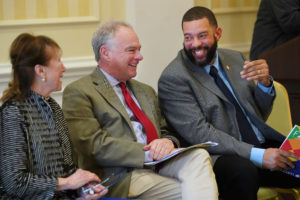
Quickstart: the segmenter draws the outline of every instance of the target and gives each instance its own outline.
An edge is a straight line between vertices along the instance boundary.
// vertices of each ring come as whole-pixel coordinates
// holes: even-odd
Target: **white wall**
[[[99,2],[99,12],[91,21],[89,18],[80,22],[81,18],[69,21],[63,23],[51,22],[51,24],[45,23],[40,24],[6,25],[0,20],[0,39],[2,47],[2,53],[0,57],[0,96],[10,80],[10,70],[11,66],[8,62],[8,47],[14,38],[21,32],[27,31],[36,34],[42,34],[47,35],[56,40],[61,46],[64,53],[63,60],[68,70],[64,74],[63,83],[63,87],[82,76],[91,72],[96,65],[90,44],[92,34],[98,25],[99,20],[96,16],[101,15],[101,20],[118,19],[125,20],[132,25],[139,37],[142,47],[141,52],[145,59],[140,62],[136,79],[148,84],[157,90],[157,82],[162,71],[175,56],[182,47],[183,39],[181,27],[181,20],[184,13],[194,5],[194,0],[100,0],[93,0],[93,2]],[[234,49],[241,51],[247,55],[249,48],[257,7],[239,10],[240,8],[231,9],[223,8],[213,10],[216,14],[219,24],[223,29],[223,34],[219,46]],[[61,104],[61,92],[56,92],[52,96]],[[200,0],[202,6],[211,6],[211,0]],[[126,11],[126,20],[124,16]],[[122,9],[126,9],[125,13]]]
[[[67,85],[73,81],[80,78],[82,76],[90,73],[94,69],[97,64],[93,56],[89,56],[85,57],[67,58],[62,59],[62,60],[64,64],[67,68],[67,70],[64,74],[64,76],[62,80],[63,84],[63,88]],[[1,63],[0,66],[0,96],[2,96],[3,91],[6,89],[11,78],[10,79],[11,73],[11,65],[8,63]],[[55,92],[50,95],[60,104],[62,103],[62,93],[63,89],[61,91]]]
[[[144,60],[140,62],[136,79],[148,84],[157,90],[157,83],[161,73],[166,66],[174,59],[178,52],[183,46],[183,38],[181,26],[181,21],[184,14],[187,10],[194,6],[194,0],[126,0],[126,21],[132,25],[139,37],[142,48],[141,52],[144,57]],[[212,2],[213,1],[205,0],[201,0],[198,5],[210,7],[216,15],[219,25],[223,30],[222,38],[219,42],[219,47],[234,49],[242,52],[247,56],[250,48],[250,44],[252,36],[253,26],[256,18],[257,6],[244,7],[228,8],[226,3],[225,8],[212,9]]]
[[[181,18],[186,10],[193,6],[193,0],[126,0],[126,21],[133,26],[139,37],[142,47],[142,52],[144,59],[139,65],[138,74],[137,79],[150,85],[155,89],[157,89],[157,81],[162,71],[166,66],[177,54],[178,50],[182,48]],[[85,57],[76,57],[64,58],[63,61],[67,68],[67,70],[64,74],[63,83],[63,88],[72,81],[77,79],[82,76],[91,72],[96,65],[93,55],[89,56],[82,55]],[[10,64],[6,62],[4,63],[0,63],[0,93],[2,97],[3,90],[7,88],[8,81],[10,80]],[[73,38],[75,46],[70,44],[68,47],[62,46],[62,49],[69,48],[76,48],[80,49],[77,39]],[[83,37],[78,37],[85,40],[84,47],[90,50],[90,40],[91,34],[89,38]],[[56,92],[51,95],[61,104],[61,92]],[[45,30],[31,27],[32,30],[38,29],[32,33],[38,32],[38,34],[47,34],[47,27]],[[96,29],[96,23],[88,28],[92,28],[89,32]],[[60,40],[53,37],[61,44]],[[38,27],[43,29],[43,26]]]
[[[131,24],[138,35],[142,46],[141,52],[144,58],[138,66],[138,74],[136,79],[148,84],[152,86],[157,91],[157,82],[162,71],[168,64],[177,55],[178,51],[182,48],[183,38],[181,27],[181,20],[184,13],[195,4],[193,0],[126,0],[126,10],[127,22]]]

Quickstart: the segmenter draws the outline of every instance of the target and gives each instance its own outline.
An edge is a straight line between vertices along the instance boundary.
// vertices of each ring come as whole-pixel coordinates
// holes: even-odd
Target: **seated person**
[[[250,60],[256,60],[263,53],[270,49],[271,49],[300,35],[300,0],[261,0],[254,29],[250,53]]]
[[[143,57],[140,52],[141,47],[137,35],[129,25],[123,22],[113,21],[104,24],[97,29],[92,40],[92,44],[98,65],[92,73],[72,83],[65,88],[63,95],[63,110],[68,123],[74,148],[79,166],[94,172],[101,177],[105,177],[112,173],[124,172],[123,178],[110,189],[108,196],[126,198],[177,200],[218,199],[218,193],[210,158],[206,150],[200,149],[188,151],[166,162],[155,171],[144,166],[145,161],[159,160],[177,149],[173,146],[178,144],[176,138],[172,137],[167,130],[159,108],[157,96],[153,88],[133,79],[136,75],[137,66]]]
[[[260,186],[279,187],[291,188],[300,186],[299,179],[280,172],[281,169],[287,169],[295,166],[288,157],[292,157],[298,160],[300,158],[291,152],[280,150],[279,147],[285,138],[284,136],[265,124],[272,108],[272,104],[275,97],[275,92],[269,74],[269,69],[265,60],[246,61],[242,54],[233,50],[217,48],[217,43],[222,34],[222,29],[218,26],[215,16],[211,10],[198,6],[190,9],[183,15],[182,22],[184,48],[180,50],[177,56],[166,68],[159,79],[158,88],[158,94],[166,119],[175,130],[182,143],[188,146],[210,140],[220,144],[216,147],[208,149],[214,162],[213,168],[216,176],[220,197],[225,200],[232,200],[236,199],[251,200],[257,199],[257,191]]]
[[[99,182],[100,180],[97,175],[88,171],[76,168],[72,160],[71,149],[69,138],[68,131],[61,108],[50,96],[51,92],[61,90],[62,84],[60,79],[66,69],[61,60],[61,53],[60,48],[56,42],[45,36],[35,36],[25,33],[18,36],[11,45],[10,52],[10,56],[13,78],[1,99],[3,103],[1,108],[0,127],[0,199],[7,200],[12,199],[16,200],[21,199],[73,199],[80,197],[87,200],[94,199],[98,199],[108,192],[103,186],[96,187],[94,194],[79,195],[77,190],[83,186],[92,182]]]

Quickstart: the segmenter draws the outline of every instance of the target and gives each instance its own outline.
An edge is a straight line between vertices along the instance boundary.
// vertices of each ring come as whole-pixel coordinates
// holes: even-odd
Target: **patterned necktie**
[[[239,128],[242,138],[243,141],[254,145],[258,147],[260,146],[260,144],[249,122],[241,108],[237,101],[231,92],[225,84],[218,74],[218,70],[213,66],[212,67],[211,65],[209,74],[213,77],[216,83],[223,93],[227,98],[235,107],[236,112],[236,116]]]
[[[142,124],[145,129],[147,137],[147,142],[148,144],[152,141],[158,138],[156,130],[153,124],[145,114],[137,105],[132,98],[129,92],[126,87],[125,83],[121,82],[119,84],[122,90],[123,96],[124,94],[125,101],[127,105],[131,110],[138,121]]]

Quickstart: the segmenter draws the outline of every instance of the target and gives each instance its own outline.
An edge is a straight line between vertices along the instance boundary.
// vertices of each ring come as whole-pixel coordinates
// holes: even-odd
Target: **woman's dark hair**
[[[35,69],[34,69],[37,64],[43,65],[47,65],[51,58],[51,54],[47,48],[50,47],[60,49],[59,45],[55,41],[50,38],[46,36],[36,36],[26,33],[22,33],[15,39],[11,45],[10,50],[10,61],[12,65],[12,80],[9,82],[8,87],[3,93],[1,100],[3,102],[9,99],[21,100],[28,96],[35,76]]]
[[[218,27],[217,21],[213,12],[209,9],[204,7],[198,6],[197,6],[188,10],[184,15],[182,19],[182,29],[183,27],[183,23],[185,22],[197,20],[204,18],[207,18],[211,26]]]

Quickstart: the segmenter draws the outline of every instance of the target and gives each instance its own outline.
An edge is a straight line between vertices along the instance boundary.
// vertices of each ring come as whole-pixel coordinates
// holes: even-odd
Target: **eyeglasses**
[[[90,194],[94,194],[94,189],[102,185],[104,186],[105,183],[108,183],[108,185],[101,189],[99,192],[104,191],[104,190],[109,188],[115,184],[120,180],[123,175],[122,173],[117,174],[113,173],[111,175],[104,180],[100,182],[101,183],[95,185],[91,187],[86,188],[82,187],[81,190],[81,191],[83,195]]]

